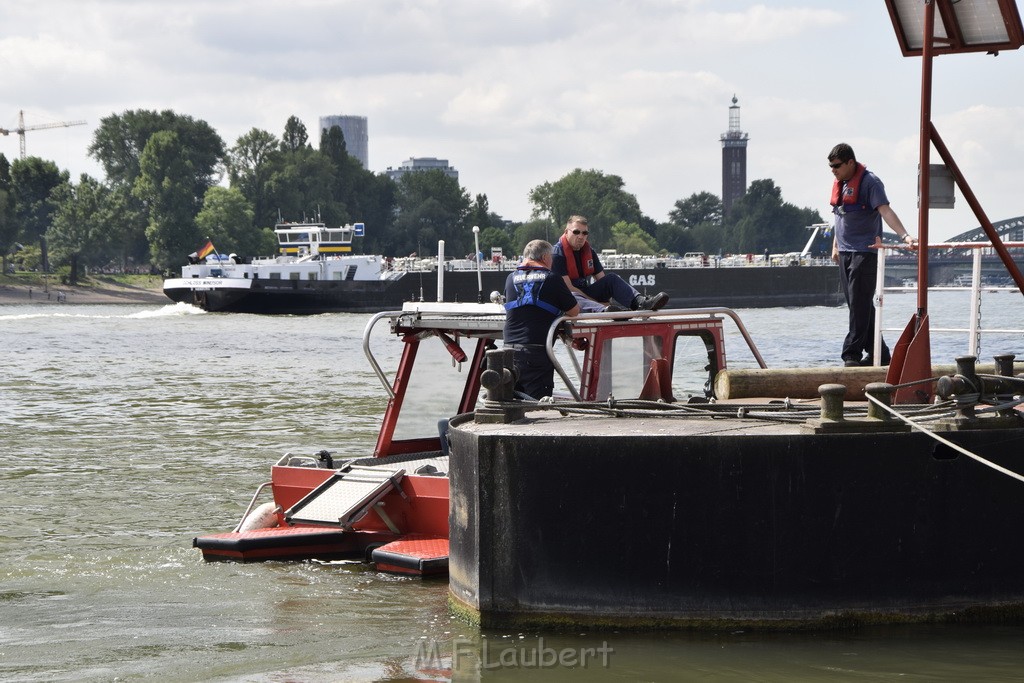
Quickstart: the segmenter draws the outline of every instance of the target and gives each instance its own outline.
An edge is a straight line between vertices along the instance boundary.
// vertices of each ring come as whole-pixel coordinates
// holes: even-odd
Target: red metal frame
[[[413,450],[393,450],[394,434],[398,417],[408,389],[411,376],[411,369],[414,363],[419,346],[420,340],[416,335],[405,335],[402,340],[405,344],[392,388],[393,396],[389,399],[373,455],[377,457],[382,457],[400,452],[416,452]],[[434,444],[432,449],[436,450],[440,448],[439,438],[425,440]],[[418,448],[416,450],[427,450]]]
[[[705,332],[712,336],[716,356],[719,360],[718,371],[725,369],[724,335],[722,321],[717,318],[703,318],[694,320],[653,320],[644,324],[631,326],[627,328],[611,326],[582,324],[573,326],[571,332],[574,339],[587,339],[588,343],[582,364],[582,375],[580,387],[580,397],[585,401],[595,401],[598,384],[596,377],[602,361],[604,342],[617,338],[646,336],[661,338],[663,358],[668,364],[666,371],[667,377],[671,378],[675,356],[676,339],[680,336],[702,336]],[[642,334],[635,334],[638,329]]]
[[[927,380],[931,375],[931,354],[928,321],[928,257],[930,174],[930,155],[932,143],[947,166],[1007,269],[1024,294],[1024,279],[981,207],[977,199],[938,133],[931,119],[933,60],[935,54],[1016,49],[1024,45],[1024,29],[1014,0],[996,0],[1007,34],[1007,41],[967,44],[951,0],[923,0],[923,27],[922,46],[920,50],[910,48],[906,27],[896,9],[896,0],[885,0],[904,56],[921,54],[922,58],[919,158],[920,186],[918,244],[917,309],[894,347],[886,381],[895,384]],[[898,391],[895,398],[896,403],[927,401],[932,396],[912,387]],[[948,37],[941,40],[935,37],[936,10],[940,13]]]

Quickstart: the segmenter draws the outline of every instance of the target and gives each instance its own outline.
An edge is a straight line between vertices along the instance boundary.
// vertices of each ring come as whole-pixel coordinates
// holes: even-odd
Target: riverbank
[[[139,285],[131,285],[105,280],[90,280],[87,285],[75,286],[52,284],[42,286],[17,283],[7,278],[0,278],[0,305],[34,304],[32,305],[47,304],[63,305],[72,304],[151,304],[170,303],[169,299],[162,293],[161,282],[158,277]]]

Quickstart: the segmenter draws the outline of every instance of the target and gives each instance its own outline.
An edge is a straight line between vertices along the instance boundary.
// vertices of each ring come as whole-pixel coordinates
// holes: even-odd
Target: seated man
[[[560,277],[551,273],[552,257],[552,244],[542,240],[533,240],[524,247],[522,262],[506,281],[506,316],[503,338],[505,347],[515,349],[514,363],[519,375],[515,390],[536,399],[552,395],[554,384],[554,367],[547,353],[547,334],[553,321],[561,315],[575,316],[579,314],[580,308]]]
[[[642,295],[615,273],[605,272],[596,253],[588,242],[589,228],[587,218],[575,214],[569,218],[563,235],[554,247],[552,272],[563,277],[566,284],[580,302],[584,313],[617,309],[609,304],[612,299],[624,310],[658,310],[668,302],[669,296],[664,292],[649,296]]]

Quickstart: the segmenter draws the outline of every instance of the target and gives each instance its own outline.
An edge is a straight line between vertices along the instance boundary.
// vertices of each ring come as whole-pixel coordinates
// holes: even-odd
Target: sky
[[[343,114],[368,117],[370,170],[380,172],[414,156],[448,159],[469,195],[487,194],[491,210],[515,222],[530,219],[530,189],[582,167],[621,177],[648,217],[664,222],[676,202],[702,190],[721,196],[721,136],[728,128],[728,109],[735,94],[748,144],[748,181],[771,178],[787,202],[829,215],[830,174],[825,157],[835,143],[849,142],[862,162],[883,179],[892,206],[912,234],[918,234],[917,175],[921,97],[921,59],[902,55],[884,1],[814,0],[509,0],[499,3],[471,0],[38,0],[0,4],[0,128],[16,129],[20,110],[27,126],[84,120],[87,124],[26,132],[27,153],[53,161],[77,182],[82,172],[102,179],[102,169],[86,151],[102,118],[132,110],[170,110],[210,123],[229,147],[254,127],[280,136],[290,115],[302,120],[316,143],[319,116]],[[1024,199],[1016,175],[1024,153],[1024,49],[991,56],[975,53],[935,58],[931,119],[992,222],[1024,215]],[[958,192],[955,210],[931,210],[929,240],[933,244],[980,224]],[[19,154],[18,135],[0,136],[0,152],[13,161]]]

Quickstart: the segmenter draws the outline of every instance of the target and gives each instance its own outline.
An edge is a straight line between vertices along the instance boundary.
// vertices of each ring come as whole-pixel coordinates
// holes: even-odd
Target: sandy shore
[[[74,287],[59,285],[50,285],[47,292],[43,287],[33,287],[11,284],[0,279],[0,305],[28,304],[32,305],[49,304],[59,305],[76,304],[165,304],[171,303],[161,290],[118,285],[111,283],[104,283],[100,286]]]

